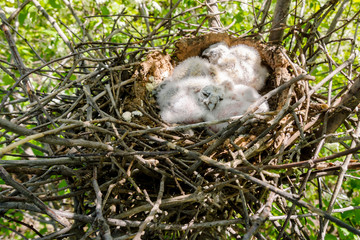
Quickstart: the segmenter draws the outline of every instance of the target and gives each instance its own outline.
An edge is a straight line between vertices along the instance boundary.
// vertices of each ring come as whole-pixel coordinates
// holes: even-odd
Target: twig
[[[251,239],[251,238],[262,224],[264,224],[265,220],[269,217],[274,199],[275,199],[276,195],[274,192],[271,192],[265,205],[263,210],[260,214],[260,215],[255,217],[255,222],[254,220],[253,224],[249,230],[244,235],[242,239],[243,240],[247,240]]]
[[[286,169],[289,169],[297,167],[306,167],[310,165],[308,164],[313,164],[322,162],[351,154],[355,153],[360,150],[360,145],[358,145],[353,148],[346,150],[342,152],[331,155],[326,157],[310,160],[305,160],[300,162],[296,162],[287,164],[277,165],[270,165],[262,166],[261,169],[264,170]],[[239,167],[236,169],[243,171],[248,171],[252,169],[248,167],[247,167]]]
[[[134,240],[141,240],[141,236],[145,233],[144,231],[146,227],[154,218],[156,213],[160,211],[160,209],[159,208],[162,201],[162,199],[164,192],[164,185],[166,177],[163,175],[161,180],[160,185],[158,196],[156,201],[149,214],[145,219],[141,225],[140,224],[139,229],[135,237],[134,236]]]
[[[21,193],[28,198],[28,200],[32,202],[38,207],[45,213],[51,217],[53,219],[58,222],[62,225],[66,227],[70,226],[70,223],[65,219],[59,216],[57,216],[55,212],[41,201],[41,200],[32,193],[29,191],[21,184],[12,179],[12,178],[6,170],[1,166],[0,167],[0,175],[1,177],[7,184],[12,186]]]
[[[99,186],[97,182],[97,169],[95,166],[92,181],[92,183],[94,188],[96,199],[95,198],[96,208],[96,216],[97,224],[98,224],[101,231],[101,235],[103,239],[107,240],[111,240],[113,239],[111,235],[110,229],[106,221],[103,216],[102,209],[102,194],[100,190]]]
[[[106,144],[90,141],[79,139],[65,139],[57,137],[50,137],[46,136],[41,133],[37,134],[37,133],[31,130],[21,127],[6,120],[2,119],[0,119],[0,126],[5,129],[12,132],[25,136],[35,135],[35,136],[39,141],[44,142],[51,144],[69,146],[82,146],[92,148],[98,148],[112,152],[114,148]],[[51,131],[56,132],[56,130],[50,130],[51,133]]]
[[[199,193],[195,193],[193,194],[189,194],[181,196],[171,197],[173,198],[164,199],[161,201],[160,208],[161,208],[169,206],[175,206],[186,203],[191,202],[200,202],[204,200],[206,196],[205,194]],[[153,207],[150,203],[143,205],[132,209],[123,213],[114,216],[115,219],[120,219],[132,216],[132,215],[145,211],[150,211]]]
[[[327,213],[331,214],[334,208],[334,205],[338,195],[341,189],[345,175],[348,169],[349,163],[350,165],[351,155],[348,155],[343,163],[340,168],[340,171],[331,199],[328,206]],[[324,227],[325,231],[321,232],[320,233],[319,235],[320,239],[324,239],[326,232],[327,227],[329,223],[329,219],[325,219],[323,225],[324,223]],[[360,134],[360,122],[359,120],[358,125],[355,133],[355,137],[359,138]],[[356,147],[356,142],[352,140],[351,147],[352,148]]]
[[[54,18],[47,13],[47,12],[41,5],[37,0],[31,0],[39,11],[44,15],[44,16],[50,23],[55,29],[59,35],[71,51],[73,51],[73,48],[71,44],[64,33],[63,32],[56,22]]]

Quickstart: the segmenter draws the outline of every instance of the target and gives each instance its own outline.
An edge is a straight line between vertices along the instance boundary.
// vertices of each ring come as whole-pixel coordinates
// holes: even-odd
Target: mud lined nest
[[[176,43],[176,50],[172,56],[164,52],[149,52],[144,62],[123,64],[118,67],[116,62],[109,68],[85,76],[82,87],[75,97],[54,101],[48,96],[47,108],[52,110],[63,130],[62,137],[47,138],[46,126],[44,136],[38,139],[50,144],[55,157],[33,162],[4,165],[8,171],[16,174],[24,182],[30,182],[30,176],[46,179],[50,174],[59,176],[50,182],[56,189],[63,180],[67,183],[65,196],[57,191],[48,192],[45,183],[34,191],[41,201],[48,201],[63,225],[67,226],[66,211],[74,213],[69,219],[78,227],[67,230],[76,236],[95,236],[87,224],[94,224],[105,234],[131,238],[138,233],[144,239],[162,239],[167,236],[209,239],[216,239],[220,236],[235,236],[246,232],[244,226],[255,221],[254,217],[262,210],[269,196],[267,185],[271,185],[276,181],[287,181],[294,176],[283,173],[272,173],[261,169],[265,166],[275,166],[286,159],[295,159],[299,150],[289,148],[299,139],[300,133],[297,125],[312,121],[312,113],[322,111],[321,101],[315,104],[309,102],[305,92],[307,86],[306,77],[297,66],[290,61],[282,47],[265,44],[254,40],[234,38],[226,34],[208,34],[202,36],[182,39]],[[157,105],[150,90],[171,73],[176,63],[192,56],[199,56],[208,46],[224,40],[228,45],[246,44],[256,48],[270,71],[266,86],[261,92],[269,103],[271,112],[260,119],[243,124],[242,119],[237,120],[226,129],[213,136],[208,135],[201,124],[168,126],[159,118]],[[42,213],[43,209],[26,203],[26,198],[17,197],[17,201],[23,202],[22,209]],[[230,169],[241,171],[263,183],[259,185]],[[75,86],[64,84],[58,88],[62,91]],[[26,131],[20,128],[12,131]],[[35,134],[29,130],[26,135]],[[11,195],[4,197],[10,201]]]

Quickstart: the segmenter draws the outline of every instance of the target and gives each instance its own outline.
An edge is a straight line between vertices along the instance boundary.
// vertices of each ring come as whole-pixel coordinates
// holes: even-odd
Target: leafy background
[[[40,0],[39,3],[56,22],[74,47],[83,44],[98,50],[104,58],[115,57],[114,52],[106,49],[112,45],[102,43],[114,43],[114,47],[129,43],[138,46],[164,18],[176,2],[168,1],[81,1],[77,0],[71,1],[71,5],[84,28],[81,28],[68,7],[65,0]],[[309,84],[313,85],[326,76],[338,65],[348,58],[352,52],[357,51],[360,38],[358,32],[359,18],[360,0],[347,1],[344,11],[336,23],[337,30],[333,32],[325,48],[334,62],[330,63],[329,59],[318,46],[323,41],[343,1],[310,1],[292,1],[282,44],[294,62],[298,64],[317,79]],[[59,34],[34,4],[30,1],[10,23],[19,53],[26,67],[31,70],[41,67],[45,63],[55,61],[35,74],[29,75],[36,92],[51,93],[61,82],[61,78],[52,69],[59,69],[59,73],[64,74],[63,61],[59,60],[72,53]],[[135,47],[129,51],[140,51],[142,60],[148,51],[167,47],[167,52],[172,53],[173,43],[186,34],[200,34],[209,32],[207,19],[208,13],[205,2],[183,0],[171,14],[174,23],[171,28],[162,26],[155,34],[159,36],[140,48]],[[231,27],[227,31],[236,36],[253,35],[265,42],[268,41],[276,1],[272,2],[266,16],[260,10],[266,2],[262,1],[219,1],[218,5],[222,25]],[[21,75],[16,71],[11,53],[3,31],[0,32],[0,102],[6,92],[15,82],[7,69],[17,78]],[[348,172],[335,208],[343,208],[360,205],[360,175],[358,170]],[[21,230],[22,226],[11,219],[0,218],[1,232],[4,238],[20,238],[8,229],[16,229],[27,238],[36,237],[35,231]],[[331,223],[325,239],[359,239],[359,237]],[[340,142],[326,143],[320,152],[319,157],[327,156],[345,150],[345,146],[352,144],[350,139]],[[360,208],[333,214],[354,227],[360,228]],[[319,205],[317,183],[309,182],[307,188],[305,199],[320,208],[327,209]],[[332,78],[332,97],[348,85],[349,80],[341,73]],[[318,218],[299,218],[310,232],[310,239],[317,239]],[[328,192],[336,182],[337,176],[328,176],[321,179],[329,188],[323,192],[323,204],[327,205],[331,196]],[[20,5],[22,1],[8,0],[0,3],[8,18]],[[266,230],[268,239],[276,239],[278,232],[270,222],[266,222]],[[322,20],[319,24],[313,17],[325,4],[332,4],[333,8],[327,12],[320,12]],[[352,80],[358,73],[359,61],[357,56],[348,74]],[[53,231],[54,227],[44,221],[37,229],[43,234]],[[21,221],[30,217],[27,212],[13,211],[12,218]],[[29,101],[23,101],[18,105],[19,109],[9,109],[13,111],[26,111]],[[140,4],[145,6],[149,18],[141,18]],[[22,157],[4,155],[3,160],[21,160]],[[339,138],[345,136],[346,129],[343,125],[337,132]],[[324,96],[328,94],[328,83],[318,92]],[[282,211],[276,211],[276,205],[272,210],[272,216],[282,215]],[[301,48],[306,48],[305,61],[301,60]],[[12,153],[24,153],[23,148],[17,147]],[[62,94],[71,96],[76,92],[70,89]],[[319,25],[311,30],[306,29],[307,24]],[[76,80],[81,75],[74,73],[70,80]],[[33,154],[41,156],[43,152],[33,149]],[[90,50],[83,55],[90,57],[95,53]],[[313,59],[310,53],[319,51],[319,55]],[[61,181],[57,187],[66,187],[66,181]],[[88,70],[93,71],[97,65],[93,64]],[[6,139],[1,137],[1,147]],[[39,142],[33,141],[31,143],[41,146]],[[264,17],[263,25],[258,25]],[[17,100],[10,96],[10,101]],[[343,161],[344,157],[335,160]],[[301,17],[301,7],[304,11]],[[1,184],[6,184],[0,179]],[[113,34],[114,30],[119,32]]]

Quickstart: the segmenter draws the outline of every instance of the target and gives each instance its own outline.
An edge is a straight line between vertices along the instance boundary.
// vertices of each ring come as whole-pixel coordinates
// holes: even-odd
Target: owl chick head
[[[200,90],[198,94],[198,100],[204,104],[208,110],[212,111],[221,100],[222,102],[224,95],[224,90],[222,86],[212,85],[207,85]]]
[[[228,53],[229,51],[229,49],[225,42],[220,42],[210,46],[210,47],[203,51],[202,56],[206,58],[208,58],[211,63],[216,63],[223,55]]]

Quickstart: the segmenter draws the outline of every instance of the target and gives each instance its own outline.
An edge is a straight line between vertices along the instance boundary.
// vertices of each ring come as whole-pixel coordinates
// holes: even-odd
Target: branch
[[[329,41],[332,33],[335,28],[337,23],[338,23],[341,16],[346,6],[349,2],[351,0],[344,0],[341,5],[331,23],[330,27],[329,27],[326,35],[328,36],[324,39],[324,43],[327,44]]]
[[[348,155],[342,165],[340,169],[340,172],[338,176],[337,182],[330,201],[329,204],[327,211],[330,215],[332,211],[333,211],[335,203],[337,199],[337,197],[341,190],[344,178],[351,160],[351,155]],[[329,220],[326,219],[323,224],[324,224],[323,230],[324,229],[325,231],[320,232],[321,238],[321,239],[325,239],[326,230],[329,223]],[[358,138],[360,134],[360,122],[358,122],[358,125],[354,134],[356,138]],[[354,139],[351,144],[352,149],[356,145],[356,141]]]
[[[51,136],[44,136],[37,138],[38,141],[50,144],[68,146],[80,146],[92,148],[97,148],[112,152],[114,149],[113,147],[103,143],[90,141],[79,139],[67,139]],[[36,135],[36,137],[38,137],[38,133],[32,130],[25,128],[19,126],[7,120],[3,119],[0,118],[0,127],[12,132],[16,133],[20,135],[25,136]]]
[[[276,195],[274,192],[270,192],[268,199],[265,205],[263,210],[256,218],[253,225],[251,227],[246,233],[243,237],[242,240],[248,240],[257,232],[259,227],[264,224],[267,219],[268,219],[271,212],[272,204],[276,197]]]
[[[144,231],[147,226],[154,218],[156,213],[158,213],[160,210],[160,204],[161,204],[164,191],[165,179],[166,179],[165,175],[163,175],[161,180],[160,187],[157,199],[154,205],[149,214],[140,226],[138,231],[135,237],[134,236],[134,240],[141,240],[141,236],[145,233]]]
[[[284,28],[286,27],[286,23],[287,17],[289,14],[289,12],[291,0],[280,0],[276,2],[276,4],[273,21],[269,37],[269,41],[276,44],[281,44],[284,32]]]
[[[95,201],[96,207],[95,211],[96,213],[96,219],[98,222],[99,227],[100,229],[100,233],[103,239],[107,240],[111,240],[113,239],[111,235],[109,226],[105,220],[102,211],[102,194],[100,188],[98,184],[97,177],[97,169],[95,166],[92,181],[92,182],[96,197]]]
[[[210,29],[211,28],[218,29],[222,28],[221,27],[221,23],[220,19],[219,14],[220,13],[217,5],[217,0],[206,0],[206,3],[209,16],[208,20]]]
[[[7,19],[4,12],[0,6],[0,17],[2,21],[1,28],[2,29],[4,33],[10,49],[12,56],[19,71],[23,78],[19,78],[14,85],[15,85],[15,88],[22,80],[23,84],[22,87],[25,93],[27,93],[30,100],[33,100],[32,87],[29,82],[29,77],[25,76],[27,72],[26,68],[21,58],[12,35],[8,26]]]
[[[314,164],[337,158],[358,152],[360,149],[360,145],[359,145],[352,148],[339,153],[334,154],[330,156],[325,157],[312,160],[306,160],[298,162],[288,163],[290,164],[272,165],[268,165],[264,166],[258,168],[264,170],[271,170],[288,169],[304,167],[308,167],[312,164]],[[251,167],[246,167],[241,167],[235,168],[241,171],[249,171],[254,169]],[[354,165],[355,169],[358,165]]]
[[[36,206],[53,219],[58,222],[65,227],[70,226],[70,224],[66,219],[56,215],[56,213],[50,208],[46,205],[40,199],[27,189],[20,183],[16,182],[18,181],[13,180],[9,173],[1,166],[0,167],[0,176],[4,181],[4,182],[13,187],[27,197],[29,201],[33,202]]]
[[[326,130],[326,134],[332,133],[336,131],[345,120],[354,110],[359,104],[360,102],[360,77],[358,77],[345,95],[341,97],[340,102],[337,103],[332,113],[329,117]],[[318,137],[322,135],[324,129],[323,125],[316,133],[317,138]]]
[[[43,15],[51,24],[55,29],[59,35],[65,43],[69,48],[72,53],[74,50],[71,44],[64,33],[56,22],[54,18],[47,13],[47,12],[41,5],[37,0],[31,0],[39,11],[43,14]]]

